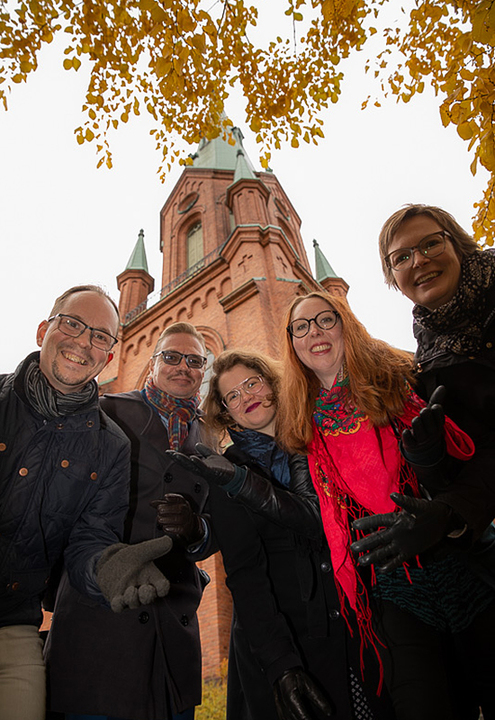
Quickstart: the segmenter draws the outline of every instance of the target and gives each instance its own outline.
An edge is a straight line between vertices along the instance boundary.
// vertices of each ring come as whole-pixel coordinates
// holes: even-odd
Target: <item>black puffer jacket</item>
[[[94,566],[104,547],[119,541],[128,504],[129,466],[129,442],[117,425],[100,411],[97,404],[90,411],[52,420],[46,420],[31,409],[24,392],[24,376],[27,365],[38,353],[27,357],[13,374],[0,376],[0,626],[19,624],[39,625],[41,621],[41,601],[53,566],[63,555],[72,583],[81,590],[103,601],[94,579]]]

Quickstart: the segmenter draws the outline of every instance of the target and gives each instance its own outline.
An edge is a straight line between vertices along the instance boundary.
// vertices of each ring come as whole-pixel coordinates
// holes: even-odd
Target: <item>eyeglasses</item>
[[[79,320],[69,315],[60,313],[56,315],[48,318],[48,322],[58,320],[58,329],[65,335],[76,338],[82,335],[86,330],[90,330],[90,343],[95,348],[109,352],[118,341],[117,339],[105,331],[91,327]]]
[[[398,249],[388,254],[384,259],[390,268],[397,271],[401,271],[412,267],[414,260],[414,252],[417,251],[426,258],[433,258],[438,256],[444,252],[446,244],[446,237],[450,237],[449,233],[445,231],[439,231],[421,239],[417,246]]]
[[[237,385],[224,395],[222,399],[222,404],[229,409],[236,409],[241,403],[242,392],[252,395],[258,394],[264,388],[264,380],[262,376],[253,376],[246,379]]]
[[[301,318],[290,322],[286,329],[290,335],[297,338],[301,338],[305,336],[309,333],[312,320],[318,328],[325,330],[332,329],[336,324],[339,318],[338,312],[330,309],[319,313],[314,317],[309,319]]]
[[[193,369],[202,369],[205,365],[207,361],[207,358],[203,356],[195,354],[184,354],[177,351],[162,350],[152,356],[155,357],[161,356],[164,363],[168,365],[176,366],[181,363],[182,358],[184,358],[188,368]]]

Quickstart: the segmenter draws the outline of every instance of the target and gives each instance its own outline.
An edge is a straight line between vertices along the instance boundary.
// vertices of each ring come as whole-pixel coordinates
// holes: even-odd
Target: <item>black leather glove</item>
[[[374,564],[380,572],[389,572],[398,568],[407,560],[427,550],[445,538],[449,532],[462,524],[451,508],[442,502],[409,497],[394,492],[389,496],[402,510],[398,512],[379,514],[358,519],[353,522],[353,528],[362,532],[376,531],[350,545],[353,553],[367,553],[358,558],[359,564],[365,566]],[[381,526],[386,529],[378,530]]]
[[[423,466],[432,466],[441,461],[445,453],[445,444],[444,431],[445,417],[442,404],[445,398],[446,391],[444,386],[438,386],[432,394],[429,402],[412,421],[411,428],[402,431],[401,450],[405,458],[413,464]]]
[[[199,543],[204,538],[204,528],[200,516],[192,510],[190,503],[182,495],[174,493],[167,493],[162,499],[151,501],[150,505],[157,509],[157,521],[164,533],[171,536],[184,545],[188,546]]]
[[[119,612],[127,608],[134,608],[151,603],[158,597],[163,597],[168,594],[170,586],[169,582],[152,561],[169,552],[172,546],[172,541],[168,536],[163,537],[142,542],[134,545],[129,545],[118,543],[106,548],[99,560],[96,567],[96,579],[104,596],[109,602],[114,612]]]
[[[318,717],[331,717],[333,713],[332,707],[327,697],[302,668],[295,667],[285,671],[275,682],[273,687],[277,712],[280,720],[314,720]],[[319,711],[319,715],[315,715],[315,709]]]
[[[242,484],[245,478],[246,470],[232,463],[223,455],[217,453],[202,443],[197,443],[195,447],[197,455],[188,456],[171,450],[167,450],[167,454],[171,455],[175,461],[184,468],[201,476],[208,482],[220,486],[230,492],[235,492]]]

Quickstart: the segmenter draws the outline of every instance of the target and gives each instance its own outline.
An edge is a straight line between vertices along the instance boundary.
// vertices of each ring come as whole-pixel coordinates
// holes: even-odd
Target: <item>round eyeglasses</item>
[[[47,322],[58,321],[58,329],[65,335],[76,338],[82,335],[86,330],[90,330],[90,343],[95,348],[109,352],[118,341],[117,339],[105,331],[91,327],[80,320],[69,315],[60,313],[49,318]]]
[[[385,261],[392,270],[401,271],[412,267],[414,263],[414,253],[416,251],[425,257],[432,258],[438,256],[444,252],[446,244],[446,238],[451,236],[445,231],[439,231],[421,239],[417,246],[401,248],[393,251],[386,256]]]
[[[154,354],[153,357],[161,356],[164,363],[168,365],[176,366],[181,363],[182,358],[184,358],[188,368],[193,369],[202,369],[205,365],[207,361],[207,358],[203,356],[195,354],[184,354],[177,351],[162,350]]]
[[[309,334],[311,322],[314,322],[317,327],[324,330],[330,330],[335,326],[339,318],[339,315],[337,311],[329,309],[319,313],[314,317],[309,319],[301,318],[290,322],[286,329],[292,337],[301,338]]]
[[[222,404],[229,409],[236,409],[240,405],[243,392],[249,395],[256,395],[264,388],[264,380],[262,376],[253,376],[246,379],[237,385],[225,394],[222,399]]]

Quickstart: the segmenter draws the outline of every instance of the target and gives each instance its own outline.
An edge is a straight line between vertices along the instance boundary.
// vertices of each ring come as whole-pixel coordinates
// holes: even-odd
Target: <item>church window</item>
[[[204,257],[203,242],[203,234],[201,221],[193,225],[187,234],[187,267],[188,269],[200,261]]]

